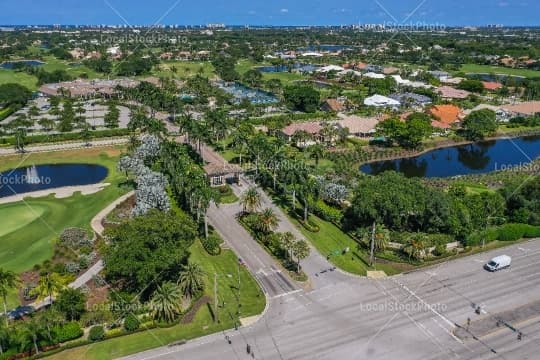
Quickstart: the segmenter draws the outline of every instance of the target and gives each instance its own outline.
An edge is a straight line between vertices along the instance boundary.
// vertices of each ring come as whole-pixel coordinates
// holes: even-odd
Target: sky
[[[509,26],[531,26],[540,25],[540,0],[534,0],[194,0],[5,0],[0,0],[0,25],[44,24],[85,25],[89,24],[126,25],[145,25],[164,24],[195,25],[213,23],[224,23],[228,25],[322,25],[375,24],[386,23],[437,27],[463,25],[503,24]]]

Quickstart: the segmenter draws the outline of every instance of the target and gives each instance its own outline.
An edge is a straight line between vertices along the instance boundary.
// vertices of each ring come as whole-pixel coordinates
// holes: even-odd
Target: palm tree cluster
[[[192,299],[202,292],[204,288],[206,274],[200,265],[196,263],[189,263],[185,265],[180,273],[177,283],[170,282],[166,282],[160,285],[154,292],[149,303],[149,308],[154,319],[159,321],[172,322],[176,320],[182,311],[182,298]]]
[[[216,203],[219,195],[215,190],[210,187],[205,173],[202,167],[192,159],[186,146],[167,141],[162,144],[161,157],[159,162],[162,171],[167,177],[177,203],[185,210],[195,217],[197,223],[204,222],[205,236],[208,239],[208,225],[206,213],[212,203]]]

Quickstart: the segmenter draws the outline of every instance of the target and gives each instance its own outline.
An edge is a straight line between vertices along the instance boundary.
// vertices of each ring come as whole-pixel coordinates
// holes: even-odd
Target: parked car
[[[495,272],[506,268],[509,268],[511,264],[511,257],[506,255],[502,255],[494,258],[484,265],[484,269],[491,272]]]
[[[16,320],[21,319],[25,316],[29,315],[35,312],[35,308],[32,306],[20,306],[15,309],[11,311],[8,312],[8,318],[12,320]]]

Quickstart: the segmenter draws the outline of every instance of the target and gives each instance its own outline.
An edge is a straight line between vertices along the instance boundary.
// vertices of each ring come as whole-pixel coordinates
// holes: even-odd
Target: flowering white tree
[[[135,158],[138,158],[144,161],[158,157],[161,147],[161,143],[160,139],[156,136],[147,134],[142,136],[140,140],[140,146],[135,150],[134,155]]]
[[[320,190],[320,194],[322,199],[328,202],[336,204],[340,204],[347,199],[349,193],[348,188],[344,185],[335,183],[327,180],[322,176],[316,176],[316,183]]]
[[[135,177],[135,182],[137,183],[136,196],[136,204],[133,210],[133,215],[143,215],[152,209],[158,209],[162,211],[169,211],[171,207],[170,201],[166,189],[168,183],[166,178],[163,174],[153,171],[145,165],[145,161],[157,157],[161,148],[159,138],[153,135],[146,135],[141,138],[141,144],[135,151],[133,156],[125,156],[121,158],[118,164],[118,170],[132,173]]]

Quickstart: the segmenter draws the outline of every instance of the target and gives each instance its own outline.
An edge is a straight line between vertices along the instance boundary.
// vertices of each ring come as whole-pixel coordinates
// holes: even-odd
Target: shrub
[[[446,244],[450,243],[454,241],[454,239],[451,235],[445,234],[429,234],[427,235],[428,245],[431,246],[435,246],[444,245],[445,250],[446,248]]]
[[[57,326],[53,328],[53,338],[56,343],[61,343],[79,338],[84,334],[83,330],[77,322],[71,322],[61,326]]]
[[[207,239],[204,237],[201,238],[201,242],[205,250],[211,255],[219,255],[221,251],[220,244],[220,239],[214,234],[210,234]]]
[[[434,256],[439,257],[445,255],[447,251],[446,246],[447,245],[445,245],[439,244],[441,245],[437,245],[432,253]]]
[[[94,326],[90,329],[88,337],[89,340],[94,342],[103,340],[105,336],[105,332],[103,326]]]
[[[314,224],[313,220],[310,218],[309,217],[307,222],[302,221],[304,220],[299,220],[300,222],[306,230],[310,231],[308,232],[316,233],[320,231],[320,227],[315,223]]]
[[[87,245],[91,242],[85,229],[77,228],[66,228],[60,236],[60,244],[72,249],[78,249],[83,246]]]
[[[124,319],[124,321],[123,326],[126,331],[131,332],[136,330],[139,329],[140,326],[140,322],[137,317],[131,314]]]
[[[65,264],[65,272],[72,274],[76,274],[81,270],[81,266],[77,263],[70,262],[70,263]]]
[[[540,226],[529,226],[525,229],[524,238],[535,238],[540,237]]]
[[[498,235],[498,240],[503,241],[515,241],[523,238],[529,225],[521,224],[505,224],[499,228]]]
[[[331,206],[320,200],[315,205],[314,210],[315,214],[324,220],[337,224],[341,223],[342,217],[343,219],[343,214],[341,210]]]

